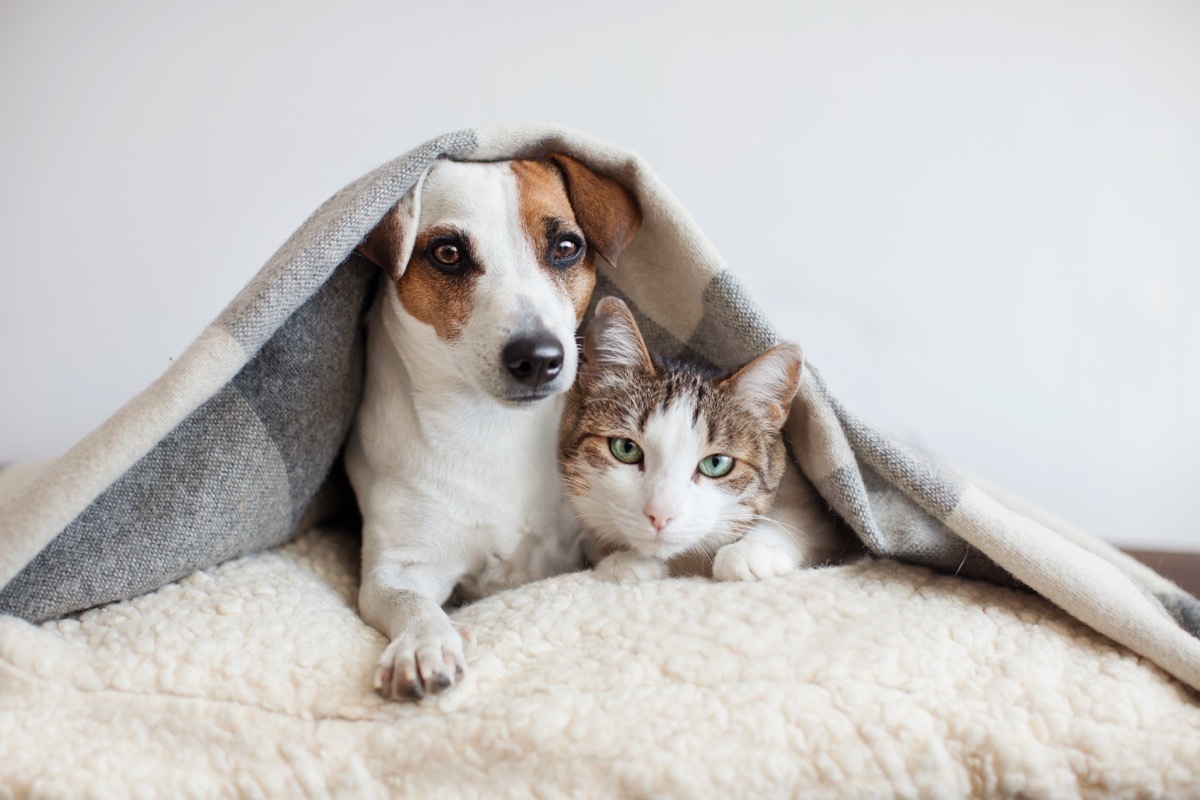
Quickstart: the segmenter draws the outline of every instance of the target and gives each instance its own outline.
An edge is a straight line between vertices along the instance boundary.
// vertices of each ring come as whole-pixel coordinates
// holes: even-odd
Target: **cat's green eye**
[[[711,478],[718,478],[727,475],[733,468],[735,462],[732,457],[724,454],[714,454],[708,456],[699,462],[698,466],[698,470],[704,475]]]
[[[642,449],[638,444],[627,438],[621,437],[613,437],[609,439],[610,449],[613,455],[620,461],[627,464],[632,464],[639,463],[642,459]]]

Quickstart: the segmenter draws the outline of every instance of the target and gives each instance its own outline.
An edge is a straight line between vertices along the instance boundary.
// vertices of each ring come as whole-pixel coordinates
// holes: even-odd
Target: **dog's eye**
[[[432,255],[435,261],[442,265],[451,267],[460,265],[462,258],[462,249],[457,245],[450,242],[442,242],[435,245],[432,249]]]
[[[557,266],[572,266],[583,253],[583,242],[574,234],[561,237],[554,243],[551,252],[551,260]]]

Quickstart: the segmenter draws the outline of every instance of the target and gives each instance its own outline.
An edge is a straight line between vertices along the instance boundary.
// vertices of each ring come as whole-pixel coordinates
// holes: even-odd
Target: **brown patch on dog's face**
[[[395,283],[396,291],[402,305],[414,318],[433,327],[438,337],[444,340],[453,340],[461,333],[469,318],[475,286],[483,268],[472,257],[470,238],[465,233],[449,227],[435,227],[417,234],[410,261],[403,273]],[[447,263],[453,251],[457,251],[459,263]]]
[[[575,310],[577,323],[582,320],[595,284],[594,252],[588,247],[584,232],[577,221],[561,173],[552,165],[545,162],[518,160],[511,163],[516,178],[522,226],[541,267],[568,299]],[[574,242],[582,251],[574,260],[561,258]]]

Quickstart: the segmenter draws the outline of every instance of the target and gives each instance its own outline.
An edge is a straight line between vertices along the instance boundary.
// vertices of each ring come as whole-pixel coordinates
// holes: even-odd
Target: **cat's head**
[[[578,380],[569,397],[560,435],[560,461],[573,505],[584,527],[605,543],[633,548],[644,555],[665,560],[688,551],[714,548],[740,535],[757,517],[769,511],[784,470],[786,454],[781,431],[800,380],[803,358],[798,346],[788,343],[775,346],[729,376],[651,357],[628,306],[614,297],[601,300],[587,332]]]

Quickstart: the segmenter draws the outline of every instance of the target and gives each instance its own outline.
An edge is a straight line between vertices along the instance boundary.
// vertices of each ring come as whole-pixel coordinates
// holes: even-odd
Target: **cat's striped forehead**
[[[640,376],[623,375],[614,371],[601,386],[593,386],[596,398],[607,396],[610,402],[596,410],[609,413],[612,423],[617,423],[630,432],[644,432],[651,417],[664,414],[670,409],[679,414],[689,414],[693,428],[713,416],[716,397],[697,374],[685,372],[668,373],[651,382]]]
[[[721,375],[688,365],[659,366],[654,375],[632,370],[611,370],[593,377],[583,397],[580,422],[588,427],[632,434],[644,433],[651,418],[669,412],[688,415],[696,435],[710,445],[741,444],[741,450],[759,450],[761,445],[768,445],[778,438],[778,433],[763,418],[755,404],[742,401],[733,390],[720,384]]]

